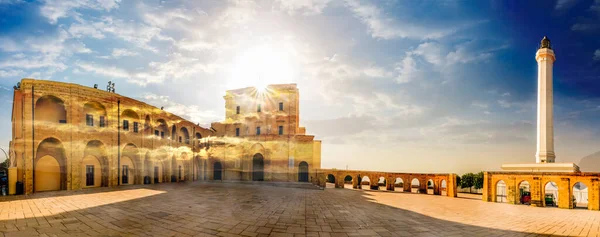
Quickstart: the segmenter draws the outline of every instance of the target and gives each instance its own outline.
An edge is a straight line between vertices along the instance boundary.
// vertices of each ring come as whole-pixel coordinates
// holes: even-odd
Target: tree
[[[467,186],[470,190],[470,194],[472,191],[472,189],[471,189],[474,183],[474,174],[472,173],[466,173],[462,175],[461,182],[460,184],[461,188],[467,188]]]
[[[461,177],[462,176],[456,175],[456,185],[459,186],[460,186],[461,182]]]
[[[484,177],[484,173],[482,172],[480,172],[474,175],[474,177],[473,184],[476,189],[480,189],[483,188]]]

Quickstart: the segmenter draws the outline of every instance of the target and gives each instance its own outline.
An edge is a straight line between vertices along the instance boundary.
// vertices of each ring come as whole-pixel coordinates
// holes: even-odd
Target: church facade
[[[309,182],[316,177],[313,171],[320,168],[320,141],[314,140],[314,136],[305,135],[304,128],[299,127],[299,92],[295,84],[273,85],[259,94],[254,87],[226,92],[226,118],[223,122],[213,123],[211,128],[206,128],[146,103],[108,91],[74,84],[24,78],[14,91],[12,118],[12,139],[10,146],[11,167],[9,171],[11,179],[9,193],[15,193],[15,181],[23,183],[23,192],[27,194],[43,191],[67,190],[124,185],[205,180],[237,180]],[[261,109],[256,112],[250,112],[251,105]]]

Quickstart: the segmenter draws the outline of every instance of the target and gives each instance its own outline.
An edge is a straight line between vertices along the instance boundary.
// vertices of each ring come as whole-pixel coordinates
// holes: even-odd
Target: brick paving
[[[600,212],[584,210],[566,210],[554,208],[537,208],[525,206],[483,202],[477,199],[455,198],[420,194],[342,189],[331,189],[319,190],[232,183],[207,183],[167,184],[94,189],[81,191],[66,191],[34,194],[27,197],[0,197],[0,237],[5,236],[328,236],[512,236],[561,235],[599,236]]]

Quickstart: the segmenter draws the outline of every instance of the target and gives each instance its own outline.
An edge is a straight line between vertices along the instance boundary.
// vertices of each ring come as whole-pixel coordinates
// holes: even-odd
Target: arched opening
[[[585,184],[581,182],[578,182],[574,184],[573,189],[573,207],[576,208],[582,208],[587,209],[588,207],[588,188]]]
[[[384,177],[380,177],[377,184],[378,188],[378,190],[386,190],[386,179]]]
[[[107,126],[107,122],[108,120],[106,114],[106,110],[104,106],[97,102],[89,102],[84,105],[85,126],[98,127],[105,127]]]
[[[367,176],[363,176],[361,179],[361,185],[362,189],[366,190],[370,190],[371,182],[369,177]]]
[[[35,121],[42,121],[52,123],[67,123],[66,118],[67,117],[66,110],[63,100],[62,100],[57,97],[51,95],[47,95],[41,97],[36,101],[34,113],[35,113]]]
[[[220,162],[215,162],[213,166],[213,180],[222,180],[222,166]]]
[[[144,182],[142,183],[147,184],[151,184],[154,176],[153,175],[153,171],[154,169],[150,154],[150,152],[147,152],[144,159]]]
[[[161,162],[156,162],[154,165],[153,171],[154,183],[160,183],[164,182],[163,175],[163,166]]]
[[[133,144],[130,143],[125,146],[122,153],[121,160],[120,172],[121,178],[121,184],[142,184],[142,176],[141,169],[142,163],[138,148]],[[127,182],[125,183],[125,174],[126,176]]]
[[[420,186],[420,182],[417,178],[413,178],[411,182],[411,192],[414,193],[419,193]]]
[[[190,144],[190,136],[187,128],[183,127],[180,130],[181,135],[179,135],[183,138],[179,140],[181,141],[180,142],[187,144]]]
[[[332,174],[328,174],[326,178],[326,188],[335,188],[335,186],[336,180],[334,175]]]
[[[559,192],[559,188],[557,184],[555,182],[551,181],[544,186],[544,206],[548,206],[557,207],[558,205]]]
[[[496,187],[496,202],[502,203],[506,203],[507,201],[507,196],[506,183],[502,180],[501,180],[497,182]]]
[[[81,167],[82,171],[82,180],[81,187],[87,188],[90,187],[108,187],[108,162],[107,153],[105,149],[104,144],[99,141],[96,140],[88,142],[84,151],[84,157],[82,161]]]
[[[158,119],[157,122],[158,125],[156,127],[154,131],[154,135],[162,139],[169,137],[169,135],[168,126],[164,119]]]
[[[178,137],[176,125],[172,125],[171,134],[171,140],[175,142],[177,141]]]
[[[519,183],[518,197],[518,203],[526,205],[530,205],[531,203],[531,198],[530,185],[528,181],[523,181]]]
[[[66,168],[65,163],[66,159],[64,147],[60,141],[54,138],[47,138],[40,143],[37,150],[34,171],[34,192],[43,191],[66,190]]]
[[[301,182],[308,182],[309,180],[309,167],[307,162],[303,161],[299,163],[298,172],[298,181]]]
[[[427,194],[434,194],[434,186],[435,184],[433,180],[431,179],[430,178],[427,182]]]
[[[125,109],[121,114],[121,118],[122,122],[121,127],[123,131],[128,131],[139,132],[138,123],[140,119],[138,114],[134,111],[130,109]]]
[[[403,192],[404,190],[404,182],[402,178],[399,177],[395,179],[394,186],[394,191]]]
[[[252,173],[252,180],[255,181],[264,181],[264,158],[261,153],[257,153],[253,156],[253,160],[252,162],[253,166]]]
[[[121,159],[121,184],[124,185],[135,184],[135,166],[133,161],[130,157],[126,156],[122,156]]]
[[[447,184],[446,180],[442,180],[440,183],[440,192],[442,196],[446,196],[447,194]]]
[[[352,189],[353,187],[353,180],[352,176],[348,175],[346,175],[344,179],[344,188],[347,188]]]

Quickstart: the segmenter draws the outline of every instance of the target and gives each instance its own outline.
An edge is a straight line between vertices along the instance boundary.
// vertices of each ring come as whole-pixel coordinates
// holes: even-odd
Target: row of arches
[[[35,114],[35,120],[48,123],[58,123],[67,124],[67,110],[63,100],[53,95],[45,95],[37,99],[34,110]],[[178,129],[174,123],[170,129],[164,118],[158,118],[153,125],[151,121],[150,115],[146,115],[144,122],[144,133],[151,136],[154,127],[155,135],[164,138],[169,138],[180,143],[190,144],[191,134],[190,130],[186,127],[182,126]],[[95,101],[85,102],[83,109],[83,116],[85,116],[85,125],[89,127],[108,127],[108,118],[106,107],[100,103]],[[129,109],[124,109],[120,115],[123,124],[118,124],[125,130],[129,131],[140,132],[136,124],[141,123],[141,118],[136,111]],[[201,132],[196,132],[193,138],[200,140],[202,136]]]
[[[357,179],[358,189],[371,190],[389,190],[386,178],[381,175],[377,180],[372,182],[368,176],[364,176],[358,175],[354,177],[350,175],[345,175],[343,183],[343,188],[350,189],[354,189],[354,179]],[[393,187],[393,191],[404,192],[404,181],[400,176],[394,179]],[[415,193],[419,193],[421,187],[421,181],[417,178],[413,178],[410,182],[410,192]],[[435,194],[434,190],[435,186],[435,181],[432,179],[428,179],[426,186],[426,194]],[[326,178],[327,186],[331,188],[335,186],[336,181],[335,175],[329,173]],[[444,178],[439,183],[441,195],[446,195],[447,191],[447,182]]]
[[[588,208],[588,186],[582,182],[577,182],[570,187],[572,195],[573,208]],[[543,195],[543,206],[558,207],[559,196],[559,185],[553,181],[547,181],[543,187],[542,193]],[[518,183],[516,194],[516,204],[531,205],[531,186],[529,182],[525,180]],[[501,203],[508,203],[508,196],[507,185],[504,180],[499,180],[496,184],[495,188],[496,190],[496,194],[495,201]]]
[[[119,172],[118,184],[122,185],[135,184],[160,183],[169,181],[169,172],[171,176],[170,183],[187,180],[207,179],[208,170],[207,161],[196,157],[190,160],[185,152],[181,154],[181,159],[171,158],[165,150],[160,150],[156,152],[157,159],[152,159],[149,151],[143,160],[137,147],[132,144],[126,144],[122,150],[121,157],[118,164]],[[38,146],[34,166],[34,192],[44,191],[63,190],[67,189],[66,165],[67,159],[64,146],[58,139],[52,137],[43,140]],[[101,141],[94,140],[87,143],[81,161],[75,161],[81,170],[72,172],[81,172],[81,181],[80,188],[109,187],[109,163],[108,154],[105,146]],[[264,181],[264,156],[258,153],[253,156],[252,180],[259,181]],[[215,161],[212,165],[212,180],[224,180],[224,165],[219,161]],[[298,182],[309,182],[308,163],[304,161],[299,163],[298,174]]]
[[[139,149],[134,144],[126,144],[122,150],[118,165],[120,178],[117,182],[122,185],[149,183],[159,183],[168,181],[168,169],[171,168],[171,182],[178,181],[189,180],[191,168],[187,158],[187,153],[181,153],[181,159],[177,159],[175,156],[169,157],[165,150],[157,151],[157,159],[151,159],[150,152],[146,153],[144,160],[139,153]],[[67,157],[65,153],[65,149],[61,141],[52,137],[42,140],[36,150],[36,156],[34,162],[34,175],[33,191],[42,191],[63,190],[67,189],[67,182],[66,171]],[[105,145],[101,142],[97,140],[91,140],[86,145],[81,160],[72,159],[80,169],[72,172],[80,172],[80,187],[84,188],[97,187],[105,187],[109,186],[109,169],[108,154]],[[196,158],[197,167],[200,162],[199,158]]]

